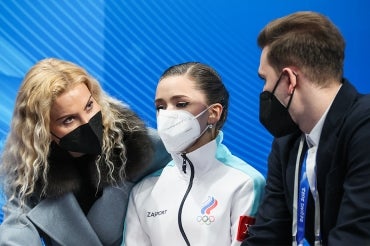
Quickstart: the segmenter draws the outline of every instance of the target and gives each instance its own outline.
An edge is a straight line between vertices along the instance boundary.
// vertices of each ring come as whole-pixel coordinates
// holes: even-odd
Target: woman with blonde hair
[[[80,67],[72,63],[56,59],[46,59],[35,64],[25,76],[17,96],[10,132],[4,147],[1,163],[1,172],[8,201],[4,208],[4,220],[0,228],[0,245],[18,244],[23,245],[40,245],[40,238],[47,245],[120,245],[122,238],[123,225],[129,193],[133,184],[143,176],[156,168],[156,163],[151,164],[154,147],[161,148],[161,143],[153,130],[147,129],[139,117],[124,104],[106,94],[96,80]],[[157,159],[164,159],[168,156],[164,150],[157,149]],[[155,162],[161,164],[163,160]]]

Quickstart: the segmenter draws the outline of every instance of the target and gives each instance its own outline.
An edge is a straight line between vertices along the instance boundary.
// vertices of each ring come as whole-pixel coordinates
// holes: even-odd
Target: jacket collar
[[[210,170],[214,168],[215,162],[219,162],[216,159],[216,153],[217,149],[221,144],[223,137],[223,133],[220,131],[218,135],[215,139],[208,143],[193,151],[185,154],[192,163],[193,163],[194,167],[194,175],[195,179],[200,178],[205,174],[207,174]],[[171,154],[175,164],[179,170],[180,174],[183,176],[190,176],[190,170],[189,163],[186,164],[186,173],[184,173],[182,168],[183,164],[183,158],[180,152],[176,154]]]
[[[343,123],[346,115],[347,115],[349,110],[351,110],[353,104],[356,100],[359,94],[355,88],[345,79],[342,80],[343,84],[339,90],[330,108],[326,119],[324,123],[323,129],[336,129],[338,132]],[[321,136],[320,141],[325,140],[327,137],[323,131]]]
[[[356,89],[345,79],[343,79],[343,84],[336,96],[334,100],[325,120],[320,138],[319,148],[317,154],[317,174],[318,186],[321,185],[319,181],[324,179],[325,174],[329,171],[330,167],[332,152],[335,151],[334,145],[338,142],[334,140],[337,138],[340,131],[350,110],[352,110],[353,106],[359,95]]]

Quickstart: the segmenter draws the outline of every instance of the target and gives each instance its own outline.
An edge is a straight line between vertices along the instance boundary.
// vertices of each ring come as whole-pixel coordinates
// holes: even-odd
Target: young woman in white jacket
[[[264,177],[251,166],[239,158],[231,154],[227,147],[222,143],[223,135],[221,129],[227,117],[229,94],[216,71],[207,65],[194,62],[189,62],[170,67],[164,72],[159,81],[156,92],[155,101],[157,112],[157,130],[167,150],[171,155],[173,160],[161,171],[148,176],[133,188],[130,198],[125,222],[126,226],[124,242],[126,246],[137,245],[215,245],[219,246],[240,245],[243,239],[248,236],[248,225],[253,224],[265,183]]]

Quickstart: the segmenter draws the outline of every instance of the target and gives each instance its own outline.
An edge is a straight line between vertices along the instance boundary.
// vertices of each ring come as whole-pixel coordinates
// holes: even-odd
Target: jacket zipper
[[[182,169],[185,174],[186,172],[186,162],[188,162],[191,170],[190,176],[190,180],[186,191],[180,205],[178,213],[178,224],[181,234],[185,241],[188,246],[190,246],[190,243],[183,228],[182,221],[182,210],[186,199],[188,195],[189,194],[193,184],[194,174],[194,168],[193,164],[190,160],[186,155],[186,153],[182,153],[181,155],[183,159]]]

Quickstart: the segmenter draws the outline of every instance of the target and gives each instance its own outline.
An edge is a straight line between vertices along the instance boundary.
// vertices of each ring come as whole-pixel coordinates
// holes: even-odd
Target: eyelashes
[[[182,109],[187,107],[190,103],[191,102],[176,102],[175,107],[177,109]],[[167,110],[167,104],[157,104],[156,106],[156,110],[159,111],[161,109],[165,110],[166,108]]]

